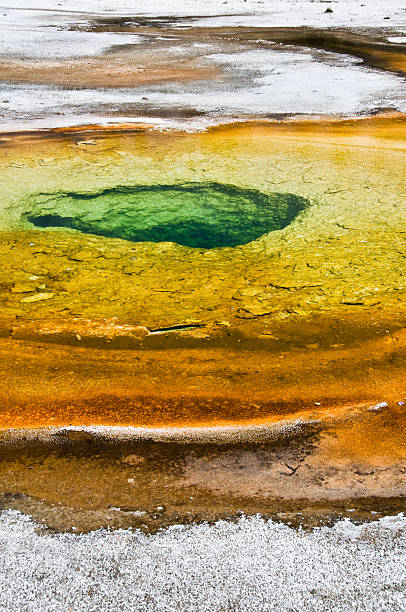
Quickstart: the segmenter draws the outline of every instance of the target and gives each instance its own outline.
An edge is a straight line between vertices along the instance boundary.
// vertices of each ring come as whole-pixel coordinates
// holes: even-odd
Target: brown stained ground
[[[133,25],[130,20],[123,20],[123,24],[116,21],[89,25],[88,31],[100,31],[136,33],[146,38],[143,43],[114,48],[101,56],[53,60],[19,59],[1,59],[0,64],[0,80],[15,83],[39,84],[81,88],[132,87],[156,83],[221,79],[229,78],[206,57],[218,49],[231,53],[246,48],[269,48],[270,42],[279,50],[306,49],[326,51],[360,58],[367,67],[406,75],[406,44],[390,44],[381,34],[372,30],[354,31],[347,29],[320,30],[313,28],[250,28],[240,27],[196,28],[192,27],[181,29],[165,24],[165,35],[169,40],[162,40],[162,29],[151,23]],[[167,51],[175,44],[183,47],[182,54]],[[193,43],[203,43],[209,46],[205,50],[197,50]],[[143,100],[143,108],[148,109],[148,100]]]
[[[120,55],[118,57],[74,59],[54,61],[50,62],[42,60],[26,60],[0,61],[0,80],[19,84],[24,83],[43,85],[52,85],[64,87],[91,88],[108,88],[134,87],[165,82],[177,82],[216,78],[218,73],[214,68],[193,66],[186,66],[182,63],[175,65],[163,62],[155,62],[153,67],[140,63],[139,57],[131,58]]]
[[[373,520],[385,514],[406,510],[405,415],[396,404],[378,410],[357,412],[340,419],[304,423],[283,434],[256,439],[257,433],[241,431],[241,441],[230,443],[205,440],[204,429],[200,440],[189,440],[187,431],[175,441],[159,441],[146,434],[137,439],[112,438],[86,431],[61,430],[49,433],[45,439],[0,439],[0,507],[18,509],[47,524],[50,529],[84,531],[104,527],[120,528],[137,527],[149,532],[173,524],[232,517],[241,512],[252,515],[256,513],[292,524],[308,527],[332,522],[346,516],[354,520]]]
[[[0,80],[19,84],[26,83],[45,85],[53,85],[71,88],[111,88],[134,87],[157,83],[208,80],[212,81],[221,77],[219,69],[210,61],[201,61],[202,52],[190,45],[178,52],[173,47],[174,37],[169,36],[166,41],[159,28],[142,28],[136,32],[144,36],[142,43],[118,46],[114,46],[101,55],[95,57],[87,56],[75,58],[44,60],[46,59],[24,58],[3,58],[0,62]],[[111,31],[117,31],[117,26],[112,25]],[[145,106],[146,97],[139,101]],[[179,45],[183,42],[180,38]]]
[[[389,43],[383,35],[373,30],[363,29],[352,31],[348,29],[322,29],[301,27],[293,28],[241,28],[237,31],[225,28],[219,28],[217,33],[226,40],[240,38],[242,42],[268,41],[276,43],[282,49],[286,46],[302,47],[317,50],[322,50],[334,53],[350,55],[362,59],[366,66],[400,74],[404,76],[406,72],[406,44]]]

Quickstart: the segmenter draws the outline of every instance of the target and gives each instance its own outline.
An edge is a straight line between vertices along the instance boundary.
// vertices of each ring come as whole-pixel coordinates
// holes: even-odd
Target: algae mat
[[[386,309],[401,309],[405,284],[405,138],[405,120],[382,119],[303,126],[250,126],[227,128],[196,134],[163,134],[151,132],[113,135],[100,133],[84,142],[76,133],[59,139],[16,139],[10,147],[5,140],[1,151],[2,313],[30,318],[50,315],[117,316],[141,325],[174,325],[192,317],[207,322],[225,318],[233,322],[240,316],[287,316],[292,309],[302,314],[354,304]],[[26,218],[34,195],[44,193],[90,193],[125,185],[173,185],[190,182],[232,185],[237,189],[258,190],[262,194],[287,193],[309,201],[306,210],[283,230],[266,233],[244,245],[233,248],[198,249],[183,247],[175,242],[135,243],[65,231],[36,231]]]
[[[106,392],[125,401],[133,395],[235,397],[250,391],[253,399],[271,397],[269,411],[287,399],[295,409],[324,395],[334,404],[335,390],[352,381],[355,394],[341,390],[336,397],[341,401],[379,399],[380,392],[393,401],[404,394],[405,260],[405,121],[403,117],[379,117],[354,121],[267,123],[217,128],[205,133],[161,133],[147,128],[134,132],[80,131],[1,137],[1,273],[0,288],[2,335],[10,338],[15,352],[24,356],[24,342],[52,342],[97,348],[100,361],[103,351],[118,348],[136,351],[180,348],[194,352],[156,366],[158,374],[151,377],[151,359],[143,355],[136,379],[128,358],[120,383],[109,380],[109,368],[116,357],[105,356],[105,377],[92,385],[93,358],[77,367],[77,380],[64,379],[65,390],[85,386],[93,398]],[[137,210],[128,222],[128,205],[99,203],[107,195],[146,193],[161,212],[162,185],[171,192],[178,217],[167,233],[152,235],[112,237],[111,227],[134,226]],[[185,247],[185,224],[190,217],[176,195],[188,200],[188,191],[195,190],[194,210],[207,206],[207,186],[213,190],[210,210],[217,210],[210,231],[218,226],[237,246],[219,246],[217,242]],[[46,398],[43,391],[41,411],[53,402],[59,415],[66,405],[66,394]],[[267,363],[265,370],[273,372],[258,392],[255,363]],[[277,374],[272,360],[284,353],[291,362],[290,370]],[[257,226],[253,234],[233,239],[233,231],[243,226],[241,219]],[[215,363],[212,379],[196,375],[196,363]],[[247,373],[237,365],[242,349],[249,349]],[[64,361],[63,348],[56,349],[44,359]],[[218,193],[236,198],[228,212]],[[210,414],[221,415],[223,403],[214,403]],[[8,348],[4,345],[4,369],[8,371]],[[176,225],[178,233],[172,242],[166,241]],[[262,205],[252,209],[253,194]],[[7,390],[11,401],[16,401],[15,390]],[[103,230],[107,210],[110,226]],[[212,357],[199,351],[218,351]]]

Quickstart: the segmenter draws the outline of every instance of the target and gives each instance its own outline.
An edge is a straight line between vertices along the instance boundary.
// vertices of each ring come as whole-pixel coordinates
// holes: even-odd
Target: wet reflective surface
[[[270,231],[282,229],[292,221],[306,206],[305,199],[289,194],[276,194],[266,195],[257,190],[242,189],[234,186],[208,182],[202,183],[124,187],[116,187],[94,194],[85,193],[45,194],[31,197],[32,209],[23,216],[35,226],[44,228],[65,227],[93,234],[114,238],[120,238],[133,241],[172,242],[191,247],[211,248],[220,247],[232,247],[252,241]]]
[[[102,527],[120,528],[137,527],[149,533],[174,524],[183,524],[237,517],[242,514],[258,514],[296,526],[312,527],[322,524],[332,524],[344,516],[356,521],[375,520],[386,515],[406,510],[404,414],[398,405],[349,411],[340,418],[315,418],[311,421],[298,420],[275,426],[260,427],[176,429],[72,428],[3,434],[0,440],[0,503],[3,509],[17,509],[29,514],[52,530],[83,532]]]

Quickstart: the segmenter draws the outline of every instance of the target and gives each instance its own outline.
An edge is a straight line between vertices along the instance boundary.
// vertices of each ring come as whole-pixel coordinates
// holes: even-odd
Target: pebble
[[[53,293],[40,293],[33,295],[24,297],[19,301],[22,303],[33,303],[46,300],[53,298],[55,294]]]

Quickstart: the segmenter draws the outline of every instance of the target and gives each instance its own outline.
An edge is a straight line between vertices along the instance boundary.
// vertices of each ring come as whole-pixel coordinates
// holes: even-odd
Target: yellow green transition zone
[[[132,132],[95,130],[35,135],[2,135],[0,153],[0,210],[1,392],[0,427],[55,424],[174,424],[262,422],[292,415],[314,414],[377,401],[399,402],[406,393],[404,356],[406,347],[406,209],[405,118],[392,116],[351,121],[272,123],[217,128],[204,133],[155,132],[146,127]]]

